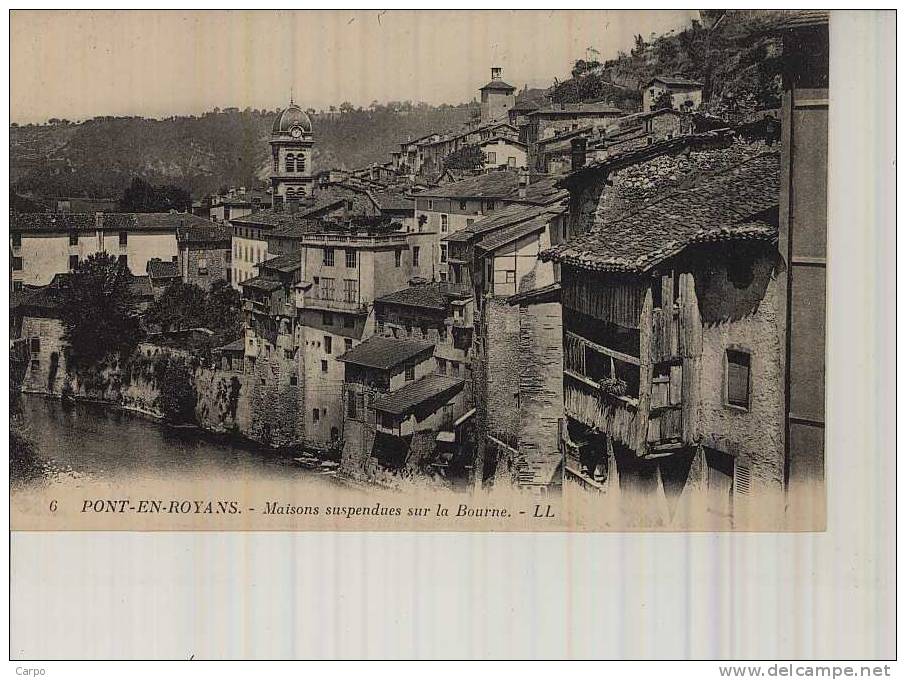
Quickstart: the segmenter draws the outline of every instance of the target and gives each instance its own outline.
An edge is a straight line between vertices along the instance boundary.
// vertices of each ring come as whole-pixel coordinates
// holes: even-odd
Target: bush
[[[196,423],[195,410],[197,397],[193,383],[192,372],[186,364],[180,361],[169,359],[161,362],[162,368],[162,377],[158,384],[159,394],[159,404],[165,420],[172,423]]]

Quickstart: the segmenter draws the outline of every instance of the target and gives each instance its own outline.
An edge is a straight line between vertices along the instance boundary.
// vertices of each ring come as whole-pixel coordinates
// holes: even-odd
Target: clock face
[[[297,138],[301,137],[302,133],[302,129],[297,126],[295,126],[291,128],[290,133],[292,137]]]

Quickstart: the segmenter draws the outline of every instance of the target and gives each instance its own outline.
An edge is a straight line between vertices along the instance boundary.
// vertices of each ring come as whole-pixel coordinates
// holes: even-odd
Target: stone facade
[[[230,281],[231,275],[231,257],[230,242],[223,244],[192,244],[188,246],[181,247],[179,253],[179,269],[183,282],[196,285],[207,290],[216,281]]]

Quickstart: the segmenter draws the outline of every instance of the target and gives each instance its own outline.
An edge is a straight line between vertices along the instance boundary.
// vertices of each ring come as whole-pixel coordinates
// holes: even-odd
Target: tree
[[[133,302],[130,287],[132,275],[127,266],[106,253],[97,253],[80,262],[72,274],[60,287],[62,320],[65,328],[64,337],[70,347],[70,362],[94,365],[110,353],[128,354],[136,345],[141,335],[139,323],[133,312]]]
[[[119,204],[119,209],[124,212],[167,212],[172,209],[184,212],[191,208],[192,199],[188,191],[172,185],[155,186],[138,177],[134,177],[130,186],[124,192]]]
[[[176,331],[204,325],[204,318],[206,314],[206,298],[205,291],[198,286],[180,281],[175,281],[169,285],[148,309],[145,313],[145,322],[159,326],[162,331]]]
[[[453,169],[470,170],[483,168],[487,158],[478,146],[465,146],[447,155],[444,159],[443,164],[445,169]]]
[[[162,369],[162,377],[158,385],[159,395],[159,403],[165,420],[174,423],[190,423],[195,422],[195,408],[197,401],[197,395],[194,388],[192,371],[184,362],[171,357],[163,359],[165,363]]]
[[[652,110],[671,109],[673,108],[673,99],[671,93],[665,89],[656,97],[652,104]]]

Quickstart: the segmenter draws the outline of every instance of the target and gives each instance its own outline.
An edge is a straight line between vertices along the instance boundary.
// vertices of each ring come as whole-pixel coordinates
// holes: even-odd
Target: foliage
[[[193,383],[193,377],[191,369],[183,361],[170,357],[166,357],[159,362],[162,367],[162,376],[158,384],[159,396],[159,404],[165,419],[169,422],[181,424],[195,422],[195,408],[197,401],[197,397]]]
[[[81,261],[61,289],[61,311],[65,332],[64,337],[70,346],[70,363],[95,365],[109,353],[128,354],[136,345],[141,335],[139,323],[133,312],[130,286],[132,275],[126,265],[107,253],[96,253]]]
[[[157,326],[163,331],[176,331],[202,327],[213,331],[213,335],[202,341],[194,340],[192,345],[182,345],[183,349],[192,350],[206,356],[214,348],[230,342],[240,336],[242,331],[241,300],[239,294],[225,281],[216,281],[208,292],[195,285],[176,281],[168,286],[163,293],[145,312],[144,319],[146,326]]]
[[[20,392],[10,389],[9,446],[9,461],[10,483],[14,485],[24,483],[38,479],[43,475],[44,465],[40,459],[37,448],[22,414]]]
[[[658,95],[652,103],[652,110],[673,109],[673,99],[671,93],[665,89]]]
[[[124,192],[119,204],[119,209],[123,212],[167,212],[172,209],[182,212],[190,210],[192,202],[191,195],[185,190],[179,187],[171,185],[155,186],[138,177],[134,177],[130,185]]]
[[[627,386],[627,382],[617,377],[613,376],[602,379],[599,384],[600,389],[603,394],[614,396],[623,396],[626,394]]]
[[[451,169],[470,170],[483,168],[486,161],[486,156],[478,146],[470,145],[461,148],[447,155],[443,161],[443,167],[447,169]]]

